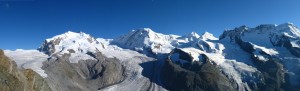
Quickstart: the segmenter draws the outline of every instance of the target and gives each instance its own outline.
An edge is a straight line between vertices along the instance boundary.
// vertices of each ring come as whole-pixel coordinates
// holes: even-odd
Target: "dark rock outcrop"
[[[55,49],[55,45],[58,45],[62,39],[63,38],[57,38],[59,39],[52,40],[48,42],[49,41],[45,40],[40,48],[38,48],[38,50],[45,53],[46,54],[50,55],[56,51]]]
[[[206,58],[202,64],[198,62],[191,63],[191,68],[187,69],[188,68],[183,68],[179,65],[174,63],[169,59],[168,58],[164,65],[161,72],[162,76],[162,80],[164,84],[164,85],[168,90],[175,91],[234,91],[237,89],[237,85],[234,81],[230,80],[223,75],[219,69]]]

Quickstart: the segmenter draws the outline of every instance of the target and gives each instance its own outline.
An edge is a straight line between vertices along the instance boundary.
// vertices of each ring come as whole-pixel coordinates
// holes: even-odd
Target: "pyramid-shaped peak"
[[[155,33],[152,29],[148,28],[141,28],[133,30],[131,33],[128,34],[135,34],[142,35],[146,36],[155,34],[156,32]]]
[[[216,38],[213,34],[208,32],[204,32],[201,36],[200,38],[206,40],[208,39],[213,40],[217,40],[219,38]]]
[[[201,36],[211,36],[212,35],[213,37],[213,34],[208,32],[204,32]]]

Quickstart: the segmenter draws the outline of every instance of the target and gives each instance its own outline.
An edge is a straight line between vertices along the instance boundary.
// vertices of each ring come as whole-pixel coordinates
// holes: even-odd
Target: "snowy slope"
[[[176,35],[170,34],[165,34],[157,33],[152,30],[149,28],[144,28],[140,29],[134,30],[113,40],[112,43],[117,45],[123,48],[130,49],[137,51],[144,54],[155,54],[153,55],[160,54],[166,54],[171,52],[172,50],[173,49],[177,47],[188,47],[192,46],[194,47],[198,46],[195,44],[199,39],[200,38],[206,40],[218,40],[212,34],[208,33],[207,32],[200,36],[196,32],[192,32],[183,36]]]
[[[101,48],[97,46],[99,46],[99,42],[97,42],[97,40],[91,36],[82,32],[78,33],[73,32],[69,31],[63,34],[59,35],[58,35],[48,39],[46,39],[42,46],[38,49],[45,52],[49,54],[50,55],[57,54],[57,53],[61,54],[65,53],[79,53],[77,52],[85,53],[89,51],[96,51],[97,48]],[[71,51],[72,49],[72,52]]]
[[[285,23],[280,25],[268,24],[260,25],[254,28],[250,28],[245,26],[240,27],[233,30],[225,31],[221,37],[222,41],[226,41],[224,40],[230,41],[230,43],[237,43],[237,38],[243,41],[243,42],[247,42],[251,44],[253,47],[251,48],[255,50],[251,52],[251,53],[260,60],[265,61],[267,61],[272,58],[279,58],[286,68],[285,70],[289,75],[291,84],[296,85],[300,83],[295,81],[300,80],[299,75],[300,67],[298,66],[299,62],[299,57],[296,56],[300,54],[296,54],[292,51],[299,49],[299,43],[296,43],[300,40],[299,36],[300,32],[297,28],[296,26],[291,23]],[[291,48],[295,48],[296,49],[291,49]]]
[[[127,34],[119,37],[113,40],[112,43],[113,43],[121,47],[126,48],[133,49],[140,52],[145,53],[155,53],[153,54],[162,53],[169,53],[174,47],[173,48],[172,43],[176,38],[180,37],[176,35],[166,35],[159,33],[157,33],[153,31],[149,28],[142,28],[144,29],[140,29],[134,30]],[[149,49],[150,49],[150,51],[146,50]]]
[[[45,61],[47,61],[48,56],[45,54],[36,50],[26,50],[18,49],[14,51],[8,50],[4,50],[5,55],[7,56],[16,62],[16,63],[19,68],[30,69],[31,69],[36,72],[41,76],[44,78],[48,76],[47,75],[44,71],[45,70],[41,69],[42,65],[44,64],[41,64]]]
[[[296,54],[292,54],[290,47],[299,48],[299,31],[296,26],[290,23],[286,23],[278,25],[270,24],[266,24],[260,25],[254,28],[250,28],[246,26],[242,26],[235,29],[226,31],[221,35],[220,40],[216,38],[211,34],[206,32],[202,35],[198,36],[194,33],[173,39],[173,43],[171,48],[178,48],[182,50],[191,56],[193,61],[198,61],[202,57],[199,55],[203,54],[207,56],[214,63],[219,66],[222,71],[230,78],[236,81],[239,85],[239,90],[250,90],[249,83],[258,82],[262,82],[262,76],[260,71],[256,67],[256,65],[254,65],[252,55],[260,60],[265,61],[275,58],[279,58],[283,62],[290,77],[291,84],[298,85],[299,75],[299,68],[296,64],[299,64],[299,58],[292,55],[298,55]],[[189,61],[180,59],[178,54],[171,55],[171,59],[179,59],[180,63],[185,63]],[[248,48],[251,52],[240,48],[245,46],[240,44],[239,41],[249,43],[249,48]],[[139,42],[139,44],[143,44],[143,42]]]
[[[102,43],[98,42],[97,39],[96,39],[88,34],[82,32],[78,33],[69,31],[65,33],[60,35],[58,35],[53,37],[45,40],[45,41],[42,45],[38,50],[39,50],[49,55],[50,56],[54,55],[58,55],[58,56],[66,54],[70,54],[71,57],[69,58],[72,64],[73,63],[78,63],[79,60],[86,60],[90,59],[93,60],[97,60],[91,56],[86,53],[91,52],[93,53],[100,49],[101,49],[104,47]],[[108,39],[107,41],[109,41]]]
[[[116,44],[121,47],[130,49],[135,50],[147,55],[149,52],[143,51],[149,49],[155,53],[167,54],[171,52],[174,48],[178,48],[187,53],[191,55],[193,61],[200,61],[201,55],[202,54],[206,55],[212,62],[219,66],[222,71],[229,77],[239,83],[240,90],[246,89],[250,90],[247,84],[246,79],[251,79],[247,82],[253,81],[259,79],[259,75],[254,75],[259,73],[254,66],[248,53],[240,49],[238,45],[232,44],[228,41],[220,40],[211,34],[206,32],[201,35],[196,34],[198,33],[193,32],[189,34],[183,36],[179,36],[171,37],[175,35],[167,35],[155,32],[150,29],[146,28],[144,29],[135,30],[112,41],[115,45]],[[180,61],[180,63],[184,63],[189,62],[179,58],[179,54],[175,54],[171,56],[171,59],[176,59]],[[151,46],[158,46],[157,48],[164,48],[163,50],[155,51],[157,50]],[[242,54],[238,56],[236,53]],[[270,51],[266,49],[262,50]],[[262,48],[258,46],[257,48]]]

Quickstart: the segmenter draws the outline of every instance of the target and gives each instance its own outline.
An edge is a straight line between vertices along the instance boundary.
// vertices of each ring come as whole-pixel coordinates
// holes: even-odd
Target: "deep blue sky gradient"
[[[92,35],[95,37],[112,38],[128,33],[132,29],[148,27],[157,32],[168,34],[184,35],[193,31],[200,34],[206,31],[213,33],[215,36],[219,36],[223,31],[225,29],[231,29],[243,25],[254,27],[260,24],[279,24],[287,22],[291,22],[297,25],[300,25],[300,0],[0,0],[0,48],[3,49],[13,49],[12,50],[20,48],[25,49],[35,49],[40,46],[44,39],[63,33],[70,30],[75,32],[82,31]]]

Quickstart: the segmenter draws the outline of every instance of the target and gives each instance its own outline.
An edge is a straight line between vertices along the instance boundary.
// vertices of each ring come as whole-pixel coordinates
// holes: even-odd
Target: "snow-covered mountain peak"
[[[85,53],[89,51],[95,51],[96,49],[96,45],[100,44],[99,43],[96,39],[88,34],[87,34],[83,32],[76,33],[76,32],[69,31],[67,32],[53,37],[45,40],[44,42],[38,50],[39,50],[49,55],[55,54],[72,53]]]
[[[258,26],[254,28],[250,28],[246,26],[241,26],[236,28],[232,30],[225,30],[221,36],[220,35],[220,39],[226,38],[227,37],[231,39],[232,40],[234,40],[235,37],[239,37],[243,36],[256,38],[260,36],[261,37],[269,38],[270,37],[276,36],[278,37],[283,36],[294,37],[298,37],[300,36],[300,32],[299,30],[294,24],[290,23],[284,23],[279,25],[273,24],[266,24],[258,25]]]
[[[171,51],[170,48],[172,48],[171,42],[181,36],[173,35],[167,35],[155,32],[149,28],[143,28],[135,30],[134,30],[113,40],[112,43],[124,48],[132,49],[140,52],[149,53],[155,53],[166,52],[166,53]],[[151,50],[149,52],[148,48],[149,49]],[[145,50],[146,48],[147,50]]]
[[[195,32],[192,32],[186,36],[197,38],[201,37],[198,35],[200,34],[198,34]]]
[[[129,33],[130,35],[131,33],[136,34],[141,36],[145,36],[146,38],[146,36],[151,37],[148,35],[152,35],[156,33],[151,29],[149,28],[139,28],[141,29],[136,29]]]
[[[300,30],[292,23],[283,23],[285,24],[281,24],[277,26],[276,25],[276,29],[278,33],[276,34],[281,34],[291,37],[300,37]]]
[[[195,32],[191,32],[191,33],[185,35],[179,38],[179,39],[183,39],[187,41],[188,43],[188,41],[192,41],[199,40],[197,39],[201,36]]]
[[[218,38],[217,38],[212,34],[208,32],[204,32],[200,37],[201,39],[206,40],[218,40]]]
[[[278,27],[282,27],[295,26],[293,23],[289,22],[285,23],[282,24],[276,25]]]
[[[48,42],[58,39],[67,39],[82,38],[94,38],[88,34],[87,34],[83,32],[78,32],[80,33],[69,31],[68,32],[55,36],[51,38],[46,39],[47,43]]]
[[[137,30],[138,31],[144,31],[148,33],[156,33],[150,28],[142,28]]]

